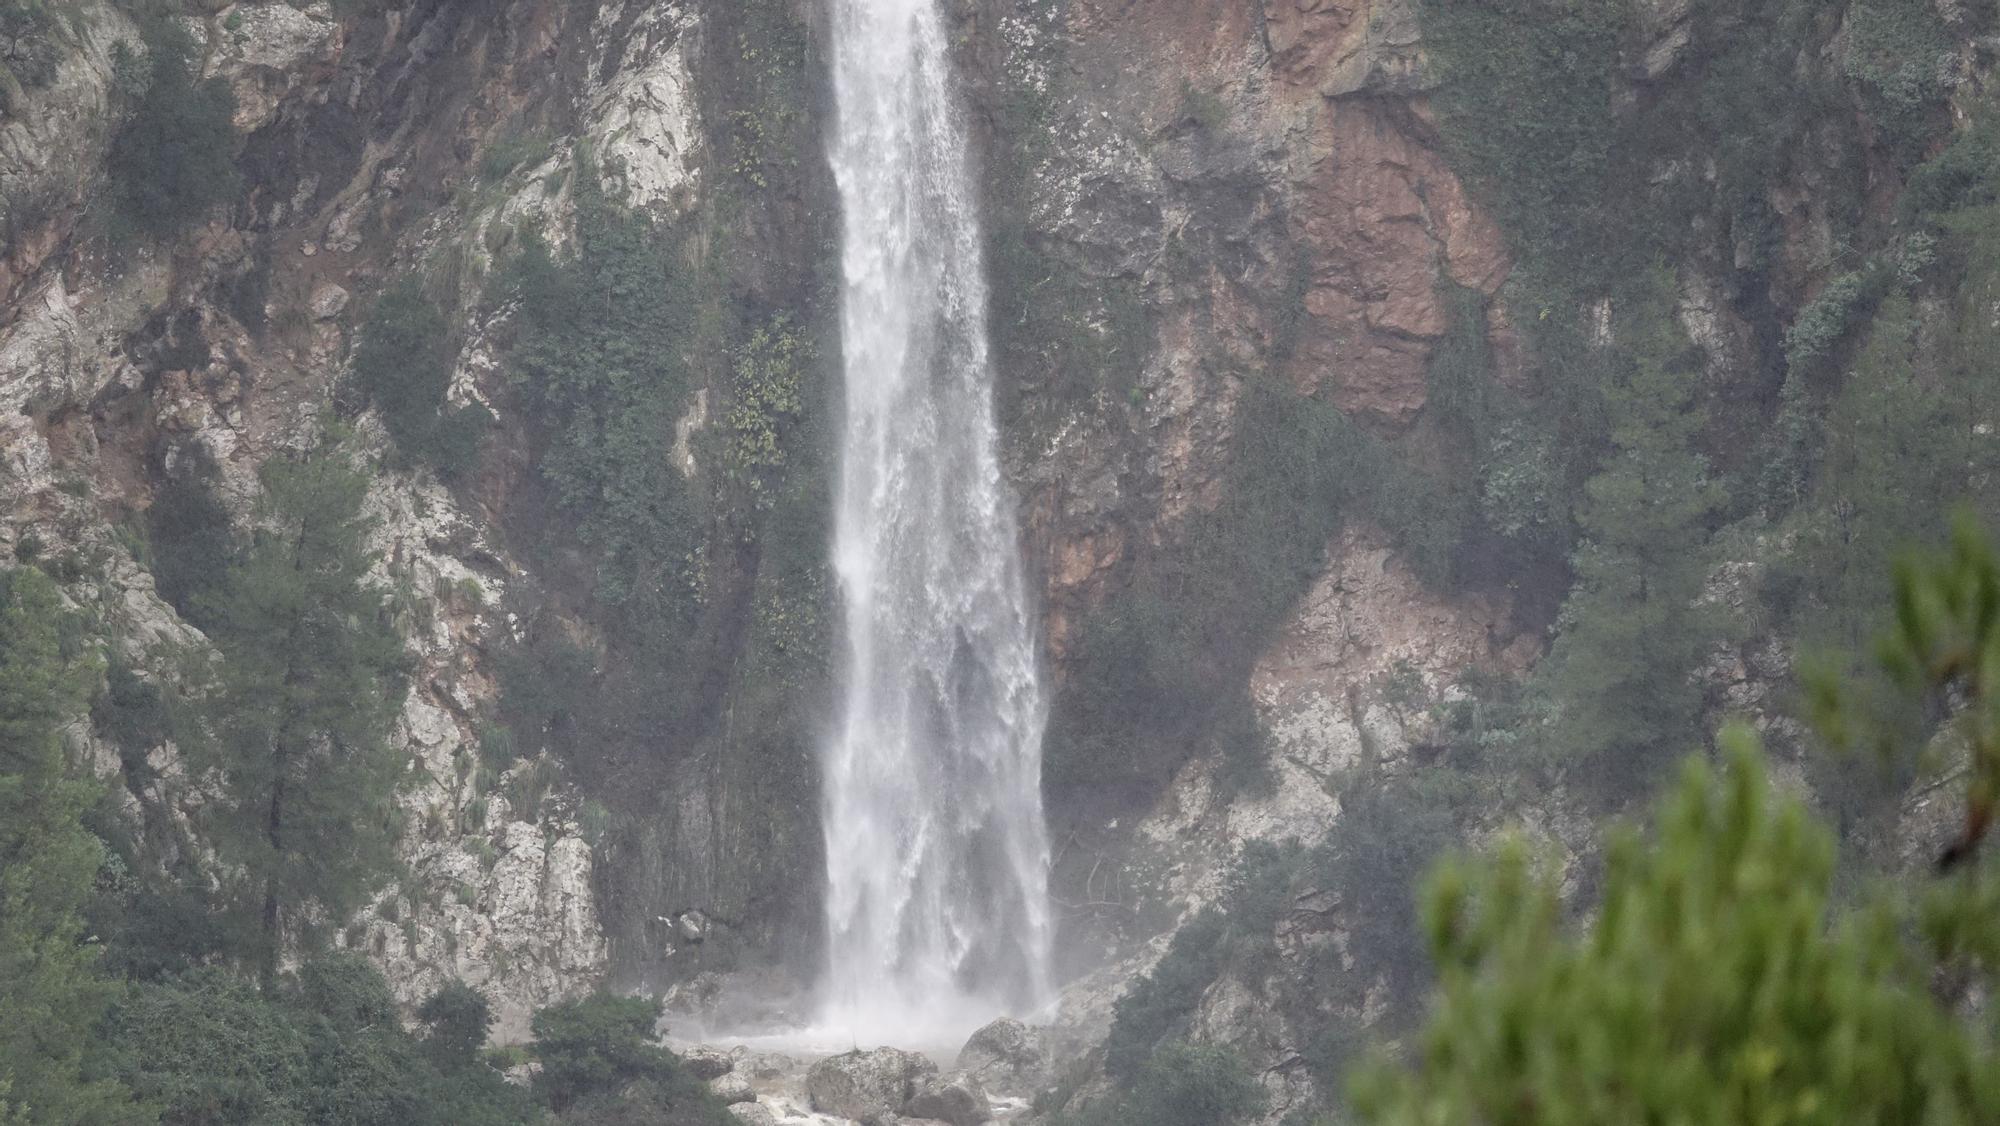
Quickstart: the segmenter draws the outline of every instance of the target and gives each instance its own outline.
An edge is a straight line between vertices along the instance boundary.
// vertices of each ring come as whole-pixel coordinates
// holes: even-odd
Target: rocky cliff
[[[520,1038],[531,1008],[607,980],[703,998],[715,972],[809,973],[817,950],[818,833],[812,758],[827,675],[823,416],[834,400],[828,269],[837,225],[823,163],[819,6],[800,0],[413,0],[409,3],[201,3],[167,14],[77,0],[0,91],[0,542],[54,572],[142,680],[172,695],[182,655],[208,644],[156,584],[155,505],[194,481],[247,528],[261,464],[345,417],[373,457],[376,577],[395,597],[412,675],[396,738],[408,755],[402,876],[340,936],[382,964],[405,1002],[460,976],[499,1001],[501,1038]],[[1316,847],[1343,820],[1348,788],[1414,773],[1465,748],[1463,717],[1544,663],[1585,533],[1549,532],[1596,463],[1547,467],[1529,420],[1563,417],[1613,370],[1571,360],[1619,345],[1634,300],[1565,257],[1615,244],[1657,271],[1706,415],[1694,442],[1720,473],[1763,459],[1810,335],[1843,277],[1902,263],[1926,341],[1951,335],[1961,280],[1940,280],[1896,212],[1912,169],[1976,127],[1989,47],[1979,13],[1919,4],[1916,48],[1880,29],[1875,3],[1751,15],[1645,0],[1615,29],[1571,28],[1605,58],[1521,69],[1478,53],[1464,4],[1410,0],[952,0],[984,180],[1008,469],[1020,491],[1058,696],[1048,752],[1069,973],[1145,965],[1147,941],[1224,899],[1246,846]],[[119,222],[116,140],[138,109],[131,78],[162,17],[192,36],[199,73],[227,83],[240,190],[170,233]],[[540,254],[606,310],[674,309],[671,332],[589,344],[594,363],[635,348],[668,365],[673,395],[633,399],[599,514],[577,500],[564,425],[534,377],[582,348],[524,309],[517,273]],[[1777,723],[1795,625],[1756,586],[1802,532],[1748,502],[1706,519],[1705,601],[1740,619],[1688,670],[1704,718],[1746,707]],[[1318,1097],[1287,991],[1360,926],[1335,891],[1301,886],[1276,922],[1279,962],[1212,982],[1188,1018],[1196,1036],[1235,1044],[1271,1091],[1270,1121]],[[408,276],[443,313],[451,344],[446,404],[493,413],[471,467],[449,473],[408,456],[349,364],[382,294]],[[170,739],[129,747],[105,729],[73,733],[157,865],[200,857],[200,794]],[[1733,112],[1695,99],[1735,78],[1725,48],[1769,19],[1811,110],[1731,149],[1691,125]],[[1479,113],[1560,154],[1596,152],[1600,117],[1648,144],[1525,187],[1482,156]],[[1560,785],[1459,820],[1467,840],[1514,816],[1582,854],[1597,806]],[[1370,1022],[1400,980],[1364,966],[1330,1007]],[[1569,199],[1587,179],[1639,194],[1590,206],[1663,216],[1644,238]],[[1584,124],[1535,127],[1566,94],[1536,86],[1544,72],[1577,79],[1594,99]],[[1509,488],[1540,470],[1561,481],[1517,511]],[[520,702],[522,677],[572,694],[537,710]],[[1857,338],[1843,321],[1811,355],[1848,356]],[[1079,992],[1080,1023],[1108,1023],[1104,992]],[[662,517],[647,491],[687,501]]]

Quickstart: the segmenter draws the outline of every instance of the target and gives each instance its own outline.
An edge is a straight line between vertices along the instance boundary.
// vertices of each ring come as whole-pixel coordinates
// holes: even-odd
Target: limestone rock
[[[310,79],[313,63],[330,63],[338,48],[339,26],[328,3],[323,0],[304,9],[285,2],[241,3],[230,8],[222,18],[222,32],[216,39],[212,70],[228,80],[236,100],[235,127],[247,134],[271,123],[284,96]]]
[[[771,1081],[800,1072],[803,1068],[802,1062],[783,1053],[748,1053],[738,1064],[739,1069],[748,1074],[754,1081]]]
[[[904,1103],[900,1113],[905,1116],[937,1120],[955,1126],[978,1126],[992,1120],[991,1104],[984,1090],[977,1080],[960,1071],[949,1076],[931,1078],[920,1082],[915,1093]]]
[[[893,1121],[925,1082],[938,1076],[938,1066],[923,1054],[885,1047],[869,1051],[857,1050],[820,1060],[807,1072],[806,1088],[811,1108],[820,1113],[842,1116],[870,1126],[878,1126]]]
[[[727,1110],[736,1120],[746,1126],[780,1126],[781,1119],[770,1109],[754,1101],[730,1105]]]
[[[620,57],[609,61],[613,76],[598,93],[591,115],[590,137],[606,169],[615,169],[615,182],[606,185],[635,207],[676,213],[691,200],[697,177],[696,152],[700,136],[698,106],[684,43],[693,32],[688,19],[674,5],[649,5],[642,11]],[[607,5],[600,14],[599,33],[610,36],[606,19],[620,14],[622,5]]]
[[[961,1050],[957,1062],[958,1068],[986,1087],[1015,1091],[1030,1090],[1040,1083],[1048,1070],[1048,1061],[1038,1033],[1022,1022],[1012,1018],[1000,1018],[975,1031]]]
[[[335,319],[349,306],[350,294],[344,287],[328,282],[315,288],[310,299],[310,310],[315,320],[324,321]]]
[[[718,1048],[704,1045],[691,1048],[680,1054],[685,1067],[697,1078],[705,1081],[714,1080],[735,1070],[735,1059],[727,1052]]]
[[[756,1094],[748,1078],[732,1072],[711,1080],[709,1085],[712,1095],[725,1104],[730,1105],[755,1102]]]

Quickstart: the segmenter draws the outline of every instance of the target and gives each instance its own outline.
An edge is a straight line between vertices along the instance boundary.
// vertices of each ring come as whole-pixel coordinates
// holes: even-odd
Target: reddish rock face
[[[1288,373],[1304,392],[1330,382],[1335,403],[1350,413],[1367,413],[1397,422],[1409,421],[1426,402],[1425,369],[1432,346],[1448,327],[1438,288],[1444,280],[1492,294],[1505,279],[1509,266],[1497,228],[1467,200],[1463,187],[1431,146],[1421,121],[1405,102],[1357,99],[1323,99],[1313,112],[1312,163],[1290,186],[1292,231],[1311,254],[1310,284],[1305,297],[1306,322]]]
[[[1059,662],[1072,624],[1120,580],[1131,551],[1169,539],[1178,518],[1220,502],[1240,378],[1274,375],[1371,425],[1399,431],[1417,422],[1426,403],[1429,357],[1451,326],[1444,292],[1449,283],[1496,295],[1511,269],[1502,236],[1446,164],[1427,104],[1429,86],[1414,0],[1076,0],[1052,34],[1066,43],[1049,95],[1061,109],[1051,156],[1037,169],[1032,223],[1049,243],[1144,291],[1152,326],[1138,403],[1085,416],[1026,474],[1030,548],[1046,581],[1050,642]],[[1501,380],[1519,381],[1524,366],[1519,338],[1494,301],[1486,325]],[[996,24],[1015,8],[994,6]]]

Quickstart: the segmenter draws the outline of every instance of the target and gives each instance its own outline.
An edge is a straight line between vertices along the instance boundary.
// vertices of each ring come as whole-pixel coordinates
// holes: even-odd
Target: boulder
[[[734,1071],[735,1061],[732,1055],[723,1049],[707,1046],[696,1046],[682,1053],[682,1059],[689,1072],[697,1078],[705,1081],[712,1080]]]
[[[867,1126],[874,1126],[893,1121],[925,1081],[936,1078],[938,1066],[922,1054],[884,1047],[869,1051],[857,1050],[820,1060],[807,1072],[806,1091],[813,1111],[857,1120]]]
[[[726,1109],[742,1126],[780,1126],[780,1120],[770,1108],[755,1102],[733,1104]]]
[[[957,1062],[958,1068],[982,1085],[1003,1090],[1028,1090],[1040,1084],[1047,1069],[1047,1057],[1038,1032],[1014,1018],[999,1018],[975,1031],[961,1050]]]
[[[311,312],[315,320],[324,321],[335,319],[347,308],[351,296],[349,291],[337,284],[326,282],[315,288],[311,295],[309,304]]]
[[[749,1103],[756,1101],[756,1095],[748,1078],[738,1073],[732,1072],[713,1079],[709,1084],[712,1094],[726,1105]]]
[[[801,1061],[780,1052],[747,1053],[738,1064],[738,1070],[745,1071],[752,1080],[774,1080],[803,1071],[804,1067]]]
[[[903,1105],[901,1113],[909,1117],[942,1121],[953,1126],[979,1126],[992,1120],[991,1105],[985,1092],[977,1080],[961,1071],[946,1077],[928,1079],[919,1082],[916,1092]]]

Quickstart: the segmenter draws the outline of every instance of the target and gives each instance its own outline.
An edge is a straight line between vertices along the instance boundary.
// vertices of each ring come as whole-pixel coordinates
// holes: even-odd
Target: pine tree
[[[1480,865],[1447,867],[1433,879],[1426,912],[1441,984],[1414,1069],[1377,1067],[1357,1082],[1358,1101],[1369,1121],[1391,1124],[1724,1123],[1875,1124],[1992,1122],[2000,1119],[2000,1067],[1990,1044],[1929,992],[1931,960],[1907,944],[1895,913],[1883,908],[1838,915],[1829,908],[1835,840],[1796,799],[1775,797],[1748,729],[1723,734],[1729,764],[1720,779],[1696,761],[1661,807],[1653,844],[1628,829],[1610,844],[1602,904],[1587,928],[1569,933],[1555,874],[1538,872],[1519,843]]]
[[[65,618],[56,585],[39,571],[19,568],[0,577],[0,1015],[0,1123],[70,1124],[141,1121],[146,1118],[116,1083],[84,1080],[82,1067],[95,1024],[111,999],[112,985],[97,971],[98,949],[86,941],[80,914],[105,855],[102,845],[78,820],[95,797],[95,786],[70,777],[59,728],[80,712],[98,669],[94,658],[67,652]]]
[[[402,694],[402,644],[390,623],[385,595],[365,579],[374,560],[365,543],[371,521],[362,512],[368,481],[331,437],[297,460],[277,459],[266,465],[259,525],[251,545],[230,575],[216,633],[224,656],[216,716],[222,800],[216,804],[218,845],[245,876],[241,905],[255,912],[256,953],[268,981],[285,935],[306,939],[312,922],[342,919],[379,883],[393,859],[395,812],[391,799],[400,762],[386,739]]]
[[[1823,425],[1827,438],[1796,549],[1805,566],[1812,601],[1803,626],[1810,640],[1858,653],[1882,624],[1891,589],[1891,562],[1902,545],[1940,540],[1942,508],[1964,491],[1963,466],[1952,465],[1957,451],[1943,437],[1954,432],[1945,396],[1920,377],[1915,357],[1917,322],[1910,300],[1897,294],[1884,301]]]
[[[1571,758],[1597,757],[1600,768],[1624,766],[1661,748],[1685,746],[1694,739],[1701,698],[1690,674],[1718,633],[1712,616],[1698,605],[1707,572],[1708,522],[1725,498],[1695,443],[1703,418],[1695,400],[1696,372],[1662,302],[1644,302],[1621,329],[1633,338],[1603,351],[1609,370],[1604,392],[1611,452],[1602,469],[1587,481],[1579,518],[1584,540],[1574,555],[1575,583],[1565,604],[1543,684],[1557,704],[1554,737]]]

